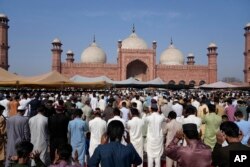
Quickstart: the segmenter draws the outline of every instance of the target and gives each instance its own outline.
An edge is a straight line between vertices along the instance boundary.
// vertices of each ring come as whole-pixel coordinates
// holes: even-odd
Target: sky
[[[250,22],[249,0],[171,0],[63,0],[0,0],[0,12],[8,16],[9,20],[9,43],[10,47],[9,52],[9,71],[22,75],[30,76],[45,73],[51,71],[52,55],[51,51],[53,38],[59,38],[63,45],[62,61],[66,60],[66,52],[70,49],[75,53],[75,62],[80,62],[81,53],[91,44],[95,35],[97,44],[104,50],[107,56],[107,63],[116,64],[117,54],[117,41],[125,39],[131,34],[133,23],[135,26],[136,34],[147,42],[148,47],[152,47],[152,41],[157,41],[156,61],[159,63],[160,55],[169,45],[172,37],[174,46],[182,52],[186,62],[187,53],[194,53],[196,64],[206,65],[208,61],[207,58],[207,47],[212,42],[218,46],[218,79],[220,80],[226,77],[235,77],[243,81],[244,58],[243,53],[245,48],[244,29],[245,25]]]

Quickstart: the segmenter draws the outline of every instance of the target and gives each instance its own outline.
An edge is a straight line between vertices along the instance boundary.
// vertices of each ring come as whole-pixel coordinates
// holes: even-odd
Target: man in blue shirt
[[[243,137],[241,141],[242,144],[247,145],[248,143],[249,138],[250,140],[250,122],[245,120],[244,121],[244,116],[242,112],[240,111],[236,111],[234,115],[236,119],[235,123],[237,124],[239,128],[242,133]]]
[[[130,142],[129,133],[128,135],[128,132],[126,137],[124,137],[126,142],[128,143],[126,146],[120,143],[124,133],[124,127],[121,121],[114,120],[109,123],[107,130],[107,134],[104,134],[102,138],[102,144],[97,147],[89,161],[88,166],[91,167],[97,167],[100,163],[102,167],[131,167],[131,165],[140,165],[142,162],[142,160],[131,143]]]

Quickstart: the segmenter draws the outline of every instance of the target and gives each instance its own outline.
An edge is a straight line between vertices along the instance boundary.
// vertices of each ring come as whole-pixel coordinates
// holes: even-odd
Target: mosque
[[[157,42],[153,41],[150,48],[145,41],[136,34],[135,27],[133,26],[132,32],[126,39],[117,41],[117,63],[113,64],[107,63],[107,57],[105,51],[99,47],[95,40],[81,53],[81,62],[74,62],[74,53],[70,50],[66,52],[66,60],[62,61],[62,42],[57,38],[52,41],[52,70],[55,70],[69,78],[75,75],[80,75],[88,77],[106,76],[113,80],[124,80],[133,77],[138,80],[143,81],[147,81],[152,80],[158,77],[167,83],[171,84],[190,85],[200,85],[206,83],[212,83],[217,81],[217,56],[218,56],[216,44],[212,43],[207,47],[207,55],[208,61],[207,65],[199,65],[195,64],[195,58],[192,53],[188,54],[186,63],[182,52],[176,48],[171,40],[170,46],[161,53],[159,65],[156,61],[156,56]],[[8,61],[8,51],[9,47],[8,42],[8,18],[5,14],[0,14],[0,67],[8,70],[9,66]],[[250,22],[245,27],[245,46],[244,59],[245,63],[244,68],[244,81],[250,84]]]

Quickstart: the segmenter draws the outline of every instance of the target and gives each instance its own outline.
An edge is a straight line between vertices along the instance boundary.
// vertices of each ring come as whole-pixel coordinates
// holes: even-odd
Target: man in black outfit
[[[48,127],[50,138],[50,155],[51,161],[53,161],[55,157],[55,150],[61,145],[67,144],[67,132],[69,120],[67,116],[64,113],[64,107],[62,106],[57,106],[56,110],[56,114],[48,118]]]
[[[225,121],[227,122],[223,122],[220,126],[220,130],[222,130],[216,134],[217,140],[217,142],[212,153],[213,166],[225,167],[229,167],[230,165],[230,151],[250,151],[250,147],[248,147],[242,144],[241,142],[241,138],[242,138],[240,134],[239,128],[235,123],[230,121]],[[223,147],[222,144],[225,141],[227,141],[228,145]]]

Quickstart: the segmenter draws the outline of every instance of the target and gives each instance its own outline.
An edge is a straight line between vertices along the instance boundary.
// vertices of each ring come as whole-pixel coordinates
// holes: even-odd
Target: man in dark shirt
[[[225,167],[229,167],[230,159],[230,151],[234,151],[233,150],[237,151],[241,151],[245,150],[246,151],[250,151],[250,147],[248,147],[242,144],[241,142],[241,138],[242,138],[239,132],[239,128],[234,122],[226,121],[227,122],[223,122],[220,126],[220,129],[221,131],[217,133],[216,138],[217,136],[217,142],[215,146],[212,154],[213,164],[214,166]],[[226,140],[228,144],[228,145],[224,147],[222,145]]]
[[[37,108],[41,105],[41,101],[39,99],[39,95],[35,95],[35,98],[34,99],[30,101],[29,106],[30,104],[30,110],[29,117],[32,117],[36,115],[37,113]]]
[[[129,135],[127,132],[127,138],[125,138],[126,142],[128,143],[127,146],[121,144],[121,140],[124,133],[124,127],[121,121],[115,120],[109,123],[106,135],[103,135],[102,140],[102,144],[97,147],[94,152],[92,156],[89,160],[88,166],[91,167],[97,167],[100,163],[102,167],[131,167],[131,165],[135,165],[137,166],[141,164],[142,160],[131,143],[130,142]],[[109,139],[111,141],[108,143]]]
[[[69,120],[65,115],[63,106],[57,106],[56,110],[56,114],[48,118],[48,127],[50,138],[50,153],[51,161],[53,161],[55,157],[54,158],[56,148],[61,145],[66,144],[68,140],[67,139],[67,131]]]

